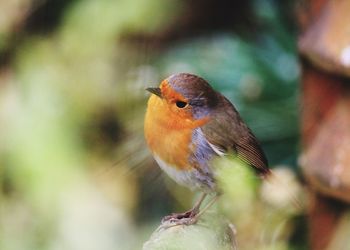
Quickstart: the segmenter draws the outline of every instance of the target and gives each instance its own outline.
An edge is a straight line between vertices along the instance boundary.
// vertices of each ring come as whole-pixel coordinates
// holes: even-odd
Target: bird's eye
[[[181,101],[176,101],[176,106],[179,108],[184,108],[189,104],[187,102]]]

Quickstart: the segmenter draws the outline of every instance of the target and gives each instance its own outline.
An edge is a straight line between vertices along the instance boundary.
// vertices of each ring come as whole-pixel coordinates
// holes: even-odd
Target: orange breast
[[[145,120],[145,138],[152,152],[155,154],[168,164],[175,166],[179,169],[184,170],[192,167],[188,161],[190,155],[194,149],[194,145],[192,145],[192,137],[193,129],[202,125],[206,122],[206,119],[197,120],[193,119],[191,115],[185,118],[178,115],[171,110],[166,100],[160,98],[154,95],[152,95],[149,100]]]

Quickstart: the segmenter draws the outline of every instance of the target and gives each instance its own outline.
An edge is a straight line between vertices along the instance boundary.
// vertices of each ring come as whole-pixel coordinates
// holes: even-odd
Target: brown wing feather
[[[217,106],[211,114],[211,120],[205,125],[202,128],[203,133],[207,140],[213,145],[227,152],[234,151],[242,161],[255,168],[259,174],[265,175],[270,172],[268,168],[268,163],[264,153],[259,144],[256,138],[251,131],[243,121],[234,107],[224,96],[220,95],[223,105]]]
[[[255,137],[253,136],[251,137],[247,137],[243,138],[236,143],[236,151],[238,155],[239,158],[246,163],[254,167],[258,172],[260,174],[264,175],[269,173],[270,171],[268,168],[268,162],[265,155]]]

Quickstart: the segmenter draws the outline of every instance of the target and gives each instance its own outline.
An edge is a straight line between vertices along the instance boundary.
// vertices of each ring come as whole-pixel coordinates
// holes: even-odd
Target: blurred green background
[[[296,52],[296,32],[292,1],[254,0],[250,1],[208,0],[177,1],[173,0],[13,0],[0,2],[0,221],[0,250],[33,249],[99,250],[120,249],[139,249],[159,223],[161,217],[175,211],[184,211],[191,206],[194,195],[163,176],[150,155],[143,138],[143,120],[148,94],[143,90],[149,86],[155,86],[168,75],[178,72],[190,72],[202,76],[232,101],[260,140],[272,167],[283,165],[295,172],[298,149],[298,88],[299,68]],[[239,222],[240,213],[246,213],[246,207],[256,205],[254,200],[245,202],[232,218],[241,238],[241,249],[257,249],[250,244],[260,245],[262,249],[305,249],[305,235],[296,232],[304,220],[292,213],[266,212],[275,215],[276,227],[260,229],[256,220],[264,209],[249,210],[252,216]],[[290,216],[294,218],[294,227],[289,225],[282,230],[279,223],[291,220]],[[266,230],[273,236],[267,238]]]

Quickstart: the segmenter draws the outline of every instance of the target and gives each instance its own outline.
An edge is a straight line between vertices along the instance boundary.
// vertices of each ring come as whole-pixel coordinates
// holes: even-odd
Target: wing
[[[223,105],[216,107],[212,113],[210,121],[201,128],[204,135],[209,144],[218,155],[227,154],[231,152],[235,153],[241,160],[256,169],[258,173],[264,175],[269,173],[268,164],[266,157],[258,141],[251,131],[243,121],[234,107],[224,96],[221,96]]]

